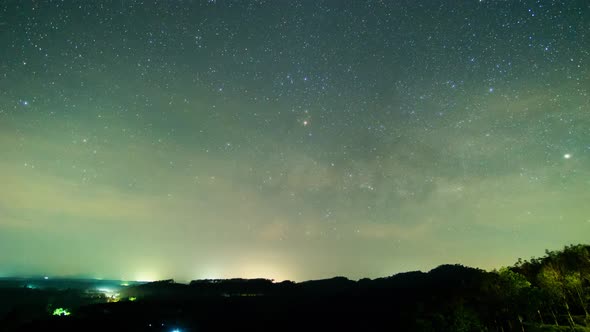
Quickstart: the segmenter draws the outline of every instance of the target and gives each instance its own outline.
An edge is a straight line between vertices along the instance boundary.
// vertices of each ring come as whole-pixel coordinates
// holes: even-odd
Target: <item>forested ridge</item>
[[[187,285],[175,284],[171,279],[128,289],[131,295],[141,298],[189,298],[201,295],[224,295],[232,298],[241,296],[262,295],[285,311],[287,316],[305,317],[310,312],[320,311],[355,314],[359,317],[371,317],[376,326],[394,320],[399,328],[416,331],[590,331],[589,305],[590,301],[590,245],[568,245],[559,251],[546,251],[544,256],[527,260],[520,259],[512,266],[489,271],[453,264],[442,265],[428,272],[415,271],[400,273],[389,277],[354,281],[341,277],[295,283],[288,281],[276,283],[266,279],[196,280]],[[354,321],[342,317],[343,325],[350,326]],[[259,297],[252,302],[259,305],[266,302]],[[264,312],[265,305],[261,305],[259,312]]]
[[[183,331],[220,331],[224,330],[287,331],[317,330],[341,331],[348,330],[363,331],[432,331],[465,332],[471,331],[524,332],[547,331],[590,331],[590,245],[570,245],[556,251],[546,251],[544,256],[527,260],[518,259],[515,265],[490,271],[453,264],[441,265],[427,272],[415,271],[400,273],[385,278],[350,280],[344,277],[300,282],[285,281],[277,282],[267,279],[219,279],[195,280],[188,284],[176,283],[172,279],[124,287],[116,298],[103,299],[103,303],[97,303],[94,297],[89,299],[86,292],[69,289],[56,289],[0,288],[0,297],[11,309],[0,320],[1,326],[16,331],[29,331],[47,328],[54,330],[80,330],[92,326],[99,329],[145,331],[166,331],[166,326],[178,326]],[[72,313],[68,317],[50,315],[57,307],[64,307]]]
[[[500,278],[505,284],[506,294],[511,296],[506,301],[514,304],[512,309],[518,315],[519,319],[529,322],[537,322],[543,324],[564,325],[572,328],[578,325],[583,325],[590,329],[590,316],[589,312],[590,294],[590,245],[570,245],[559,251],[546,250],[545,256],[524,261],[520,258],[513,267],[502,269],[496,272]]]

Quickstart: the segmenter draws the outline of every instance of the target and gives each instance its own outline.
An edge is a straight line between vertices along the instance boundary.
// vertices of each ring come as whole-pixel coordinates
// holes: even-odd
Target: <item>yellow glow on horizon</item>
[[[272,279],[276,282],[287,280],[290,273],[276,266],[270,264],[258,263],[247,263],[239,267],[237,271],[240,271],[240,277],[250,279],[257,278]]]
[[[206,267],[198,270],[195,274],[196,278],[194,279],[222,279],[226,278],[220,270],[215,268],[210,267]]]
[[[142,271],[138,273],[137,273],[135,278],[134,279],[135,281],[146,282],[151,282],[155,281],[160,280],[162,279],[159,274],[154,271]]]

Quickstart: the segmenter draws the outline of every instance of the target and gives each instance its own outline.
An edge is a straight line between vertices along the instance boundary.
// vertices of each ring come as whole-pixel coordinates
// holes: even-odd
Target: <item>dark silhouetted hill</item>
[[[121,289],[117,303],[75,302],[82,293],[63,290],[35,290],[23,288],[0,288],[3,296],[13,302],[5,303],[1,325],[6,330],[23,331],[46,330],[86,330],[90,327],[104,330],[147,331],[223,331],[228,330],[251,331],[502,331],[590,331],[590,245],[571,245],[560,251],[547,251],[545,256],[526,261],[520,260],[513,266],[489,272],[460,265],[442,265],[427,272],[413,271],[375,279],[366,278],[356,281],[341,277],[295,283],[290,281],[277,282],[267,279],[217,279],[195,280],[185,285],[168,280],[130,286]],[[65,317],[51,316],[49,312],[54,306],[56,299],[71,309],[73,315]]]

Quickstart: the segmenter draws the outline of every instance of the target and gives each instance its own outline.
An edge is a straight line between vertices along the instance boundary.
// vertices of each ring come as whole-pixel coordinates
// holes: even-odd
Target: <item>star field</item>
[[[590,5],[585,1],[516,1],[470,0],[451,5],[429,1],[124,1],[95,2],[75,1],[5,1],[0,6],[0,274],[85,275],[129,279],[252,277],[299,280],[343,275],[352,278],[383,276],[406,270],[429,269],[445,262],[490,268],[569,243],[585,242],[590,231],[590,209],[587,203],[590,184]]]

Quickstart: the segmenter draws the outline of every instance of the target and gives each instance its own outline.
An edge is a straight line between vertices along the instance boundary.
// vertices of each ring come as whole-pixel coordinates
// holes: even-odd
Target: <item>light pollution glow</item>
[[[24,3],[10,0],[0,6],[0,103],[0,275],[82,275],[131,280],[255,277],[301,280],[343,275],[352,278],[377,277],[414,269],[427,270],[443,263],[458,263],[485,268],[497,267],[571,243],[585,242],[590,231],[590,209],[587,203],[590,173],[589,39],[579,35],[588,29],[589,6],[564,2],[465,1],[459,6],[413,2],[272,2],[268,3],[207,1],[146,3]]]

